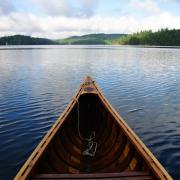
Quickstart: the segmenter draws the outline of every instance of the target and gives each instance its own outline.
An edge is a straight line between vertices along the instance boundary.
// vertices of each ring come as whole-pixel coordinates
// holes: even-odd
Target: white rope
[[[97,142],[94,142],[93,140],[95,137],[95,133],[93,130],[91,133],[89,137],[90,138],[85,138],[81,135],[80,130],[80,122],[79,107],[79,102],[76,98],[77,104],[77,108],[78,120],[77,127],[78,125],[77,130],[78,128],[78,134],[81,139],[82,140],[88,141],[87,142],[87,147],[82,153],[82,155],[86,156],[90,156],[94,157],[96,153],[97,147]]]

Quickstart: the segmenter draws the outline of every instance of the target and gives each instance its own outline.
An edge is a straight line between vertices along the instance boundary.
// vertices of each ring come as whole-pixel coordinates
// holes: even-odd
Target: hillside
[[[167,46],[180,46],[180,29],[178,30],[172,29],[174,30],[162,29],[156,32],[152,32],[151,30],[147,31],[142,31],[138,33],[136,33],[123,37],[116,39],[112,41],[112,44],[132,45],[150,45]]]
[[[168,46],[180,46],[180,29],[178,30],[174,30],[162,29],[156,32],[152,32],[151,30],[147,31],[142,31],[137,33],[126,35],[128,34],[102,34],[104,33],[96,34],[91,34],[80,36],[73,36],[68,38],[55,40],[40,38],[36,38],[22,35],[8,36],[0,38],[0,45],[53,45],[57,44],[62,45],[70,44],[75,45],[124,45],[147,45]]]
[[[56,44],[58,43],[54,41],[49,39],[40,38],[36,38],[28,36],[20,35],[15,35],[13,36],[8,36],[0,38],[0,45],[47,45]]]
[[[126,34],[105,34],[101,33],[99,34],[91,34],[80,36],[73,36],[68,38],[62,39],[57,40],[58,43],[61,44],[66,44],[83,45],[87,45],[85,44],[94,45],[105,45],[112,44],[112,41],[120,38],[126,36]]]

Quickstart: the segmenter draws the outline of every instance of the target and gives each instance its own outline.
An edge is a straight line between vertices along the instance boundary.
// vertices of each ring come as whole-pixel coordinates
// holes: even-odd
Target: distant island
[[[180,46],[180,29],[176,30],[160,29],[162,30],[160,30],[156,32],[152,32],[151,30],[147,31],[142,31],[137,33],[129,34],[106,34],[102,33],[96,34],[91,34],[80,36],[73,36],[68,38],[53,40],[52,39],[38,38],[27,36],[22,35],[18,35],[2,37],[0,39],[0,45],[69,45],[67,44],[74,45],[147,45],[168,46]]]

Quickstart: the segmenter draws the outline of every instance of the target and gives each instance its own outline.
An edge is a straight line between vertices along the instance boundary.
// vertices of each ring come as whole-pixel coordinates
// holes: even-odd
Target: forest
[[[15,35],[13,36],[7,36],[0,38],[0,45],[51,45],[56,44],[58,43],[54,41],[49,39],[41,38],[36,38],[28,36],[20,35]]]
[[[127,35],[125,34],[109,34],[99,33],[97,34],[89,34],[81,36],[73,36],[68,38],[62,39],[57,40],[58,43],[61,44],[72,44],[76,45],[74,44],[85,45],[87,44],[92,45],[105,45],[110,44],[114,41],[121,38],[122,37]]]
[[[150,45],[167,46],[180,46],[180,30],[174,30],[176,29],[170,30],[166,29],[162,29],[156,32],[152,32],[151,30],[147,31],[143,31],[125,36],[118,39],[112,41],[112,44],[132,45]]]
[[[145,45],[166,46],[180,46],[180,29],[176,30],[174,29],[170,30],[166,29],[162,29],[155,32],[151,30],[143,31],[131,34],[107,34],[101,33],[93,34],[89,34],[81,36],[74,36],[62,39],[56,39],[56,40],[41,38],[37,38],[28,36],[20,35],[8,36],[0,38],[0,45],[72,45],[124,45]]]

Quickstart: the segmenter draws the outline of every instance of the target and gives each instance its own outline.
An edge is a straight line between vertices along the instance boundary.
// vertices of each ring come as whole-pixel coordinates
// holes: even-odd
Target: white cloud
[[[99,0],[73,0],[75,4],[77,2],[78,2],[78,6],[74,6],[76,5],[71,3],[73,2],[66,0],[30,0],[31,4],[35,7],[39,9],[39,13],[43,13],[50,16],[54,16],[61,15],[67,17],[89,17],[94,15],[94,10],[95,10]]]
[[[171,3],[172,2],[176,2],[180,3],[180,0],[160,0],[163,2]]]
[[[80,0],[81,6],[82,6],[81,11],[82,12],[84,16],[89,17],[95,14],[94,13],[94,12],[98,4],[98,0]]]
[[[61,38],[74,35],[80,35],[88,33],[97,33],[101,32],[108,33],[129,33],[136,32],[142,30],[149,30],[147,29],[157,30],[161,28],[173,28],[180,29],[180,17],[171,14],[167,12],[165,12],[158,15],[156,15],[145,17],[141,20],[137,19],[132,16],[123,16],[119,18],[112,17],[106,18],[94,16],[86,18],[71,17],[57,16],[53,17],[53,16],[40,17],[40,16],[30,14],[12,13],[6,16],[4,15],[0,15],[0,36],[6,35],[19,34],[24,34],[49,38]]]
[[[33,5],[39,7],[39,10],[50,15],[60,15],[69,16],[71,13],[71,8],[70,4],[66,3],[68,2],[64,0],[32,0]]]
[[[0,4],[0,14],[7,14],[13,11],[14,9],[15,11],[13,4],[12,5],[12,0],[3,0],[5,1],[1,1]]]
[[[150,14],[159,13],[160,11],[160,10],[157,4],[156,5],[156,1],[150,0],[142,0],[144,1],[138,0],[131,0],[130,3],[130,7],[131,7],[136,10],[138,10],[149,13]]]
[[[167,12],[164,12],[162,13],[158,16],[151,16],[146,18],[146,21],[143,22],[143,29],[151,29],[152,26],[154,30],[157,30],[161,28],[168,28],[173,29],[171,28],[180,29],[180,17],[178,17],[174,16]]]

